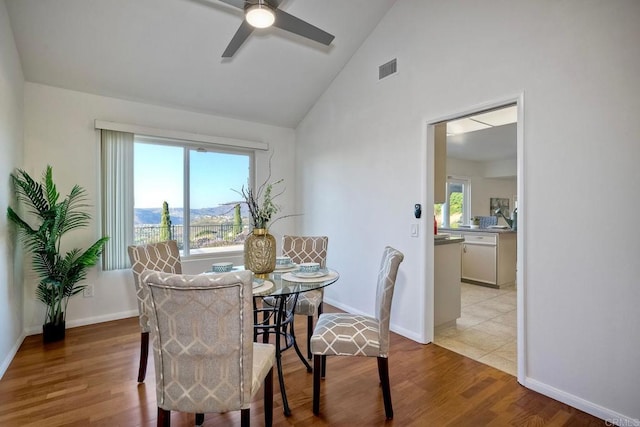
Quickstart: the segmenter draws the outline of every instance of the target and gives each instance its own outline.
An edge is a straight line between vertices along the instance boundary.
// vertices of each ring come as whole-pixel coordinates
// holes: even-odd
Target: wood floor
[[[432,344],[421,345],[392,333],[391,352],[389,361],[391,386],[395,418],[385,423],[381,389],[378,384],[376,358],[346,357],[328,358],[327,376],[322,385],[320,416],[312,415],[312,375],[306,371],[292,349],[283,355],[285,377],[292,414],[289,418],[283,415],[278,382],[274,380],[274,426],[317,426],[449,426],[603,426],[603,421],[520,386],[513,376]],[[43,345],[40,335],[27,337],[0,383],[0,427],[106,426],[156,426],[156,404],[153,362],[151,358],[145,384],[136,383],[139,352],[139,330],[137,317],[70,329],[64,342]],[[225,414],[206,414],[204,426],[240,426],[240,412]],[[252,425],[264,425],[262,392],[258,392],[252,407]],[[172,413],[172,426],[193,426],[193,415]],[[306,318],[300,316],[296,329],[299,336],[304,337]],[[329,306],[324,311],[334,311]]]

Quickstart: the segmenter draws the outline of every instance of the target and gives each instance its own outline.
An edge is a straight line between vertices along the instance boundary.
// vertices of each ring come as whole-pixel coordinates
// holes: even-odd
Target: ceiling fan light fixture
[[[269,27],[274,23],[275,19],[275,15],[272,9],[266,4],[261,1],[257,4],[252,6],[247,9],[245,17],[247,22],[254,27],[259,28],[265,28]]]

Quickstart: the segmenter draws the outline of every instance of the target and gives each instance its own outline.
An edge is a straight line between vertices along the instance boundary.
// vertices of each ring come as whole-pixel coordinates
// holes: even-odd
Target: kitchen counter
[[[464,282],[497,288],[514,285],[516,280],[517,250],[517,232],[510,229],[481,228],[473,229],[464,227],[454,228],[442,228],[443,234],[451,233],[452,237],[462,236],[464,240],[461,245],[461,280]]]
[[[438,228],[438,233],[442,232],[447,233],[459,234],[462,233],[471,233],[478,232],[487,233],[510,234],[516,234],[517,232],[509,228],[505,229],[493,228],[478,228],[460,227],[458,228]]]
[[[459,235],[451,235],[447,234],[447,237],[442,238],[444,237],[437,238],[439,237],[434,237],[434,245],[442,245],[460,243],[464,242],[464,237],[463,237]],[[442,236],[445,234],[440,234],[437,236]]]

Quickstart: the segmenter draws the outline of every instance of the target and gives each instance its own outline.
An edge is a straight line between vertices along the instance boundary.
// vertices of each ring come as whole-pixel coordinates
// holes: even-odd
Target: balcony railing
[[[227,246],[242,244],[248,232],[248,227],[242,227],[232,224],[213,224],[209,225],[193,225],[189,227],[189,249],[198,249]],[[142,225],[140,226],[134,226],[134,237],[136,245],[143,244],[154,243],[167,240],[176,240],[180,249],[183,250],[185,246],[184,228],[183,225],[171,225],[169,230],[165,227],[158,225]]]

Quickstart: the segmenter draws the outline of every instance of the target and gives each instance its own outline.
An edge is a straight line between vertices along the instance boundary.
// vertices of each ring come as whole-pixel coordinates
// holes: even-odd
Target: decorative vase
[[[270,234],[266,228],[255,228],[251,234],[246,239],[244,245],[244,268],[258,274],[270,273],[275,269],[276,259],[276,239]]]
[[[43,325],[43,343],[49,343],[64,340],[65,336],[65,321],[58,323],[47,323]]]

